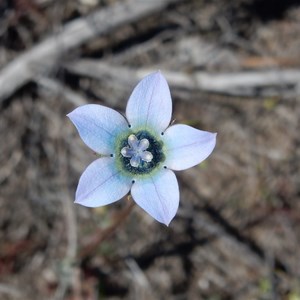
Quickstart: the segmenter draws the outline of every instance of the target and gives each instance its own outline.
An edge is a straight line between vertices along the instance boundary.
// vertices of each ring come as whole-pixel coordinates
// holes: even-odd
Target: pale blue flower
[[[215,147],[216,139],[216,134],[196,129],[186,125],[170,125],[172,110],[172,101],[168,85],[164,77],[159,71],[145,77],[134,89],[129,99],[126,110],[126,118],[116,111],[101,105],[89,104],[77,108],[68,115],[76,127],[82,139],[88,147],[100,154],[100,157],[89,165],[80,178],[76,193],[76,203],[89,207],[96,207],[106,205],[115,202],[131,191],[132,198],[138,205],[159,222],[168,225],[177,212],[179,203],[179,191],[177,179],[173,171],[182,170],[192,167],[200,163],[209,156]]]

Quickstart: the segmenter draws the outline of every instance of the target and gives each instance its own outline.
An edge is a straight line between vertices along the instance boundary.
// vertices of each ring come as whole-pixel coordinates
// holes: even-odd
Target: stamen
[[[132,134],[132,136],[131,134],[128,138],[128,143],[131,148],[135,148],[137,147],[139,142],[136,136]]]
[[[143,151],[147,149],[149,146],[149,141],[147,139],[143,139],[139,141],[139,149]]]
[[[122,148],[121,153],[123,156],[128,158],[132,157],[135,153],[135,151],[131,148],[127,147],[123,147],[125,148]]]
[[[123,157],[130,158],[130,165],[133,167],[138,168],[141,163],[141,161],[144,161],[148,163],[152,161],[153,157],[152,153],[148,151],[144,151],[149,147],[149,141],[145,138],[139,141],[137,137],[135,135],[131,134],[128,138],[128,146],[121,149],[121,153]]]
[[[138,167],[140,163],[140,159],[141,160],[139,156],[137,155],[133,156],[130,160],[130,163],[132,167]]]
[[[148,151],[145,151],[141,154],[141,158],[143,161],[150,162],[152,161],[153,157],[152,153]]]

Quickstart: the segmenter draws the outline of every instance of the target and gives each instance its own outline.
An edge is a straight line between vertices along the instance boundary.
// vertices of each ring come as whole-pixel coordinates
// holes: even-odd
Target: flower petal
[[[172,102],[169,87],[167,82],[163,75],[158,70],[158,72],[150,74],[140,81],[133,91],[129,99],[126,110],[126,115],[129,122],[133,127],[151,127],[159,133],[163,132],[167,127],[171,121],[172,107]]]
[[[91,163],[84,172],[81,176],[79,182],[76,193],[76,199],[75,203],[78,203],[84,206],[91,207],[96,207],[106,205],[116,201],[120,199],[128,193],[132,184],[131,179],[126,177],[122,176],[118,170],[116,169],[114,159],[109,157],[100,158]]]
[[[121,114],[114,110],[101,105],[93,104],[88,104],[77,108],[73,111],[67,115],[75,125],[78,131],[80,136],[87,146],[93,150],[98,153],[105,154],[112,154],[114,151],[114,147],[115,137],[124,130],[128,129],[128,124],[124,117]]]
[[[159,222],[163,223],[168,226],[170,222],[173,218],[178,210],[179,202],[179,192],[178,183],[175,175],[172,171],[167,169],[164,169],[155,176],[148,179],[138,179],[133,185],[131,190],[131,194],[134,200],[138,205]]]
[[[166,147],[166,160],[165,165],[169,168],[175,170],[183,170],[194,166],[200,163],[204,160],[210,155],[214,148],[216,143],[216,133],[212,133],[204,131],[198,130],[192,127],[186,125],[178,124],[170,127],[166,130],[163,136],[163,140]]]

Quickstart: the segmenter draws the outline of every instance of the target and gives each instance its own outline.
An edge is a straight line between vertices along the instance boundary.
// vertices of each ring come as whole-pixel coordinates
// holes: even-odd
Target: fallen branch
[[[86,104],[86,99],[81,95],[80,94],[73,91],[58,81],[55,80],[50,78],[44,77],[39,77],[36,81],[43,92],[49,92],[53,95],[53,94],[58,97],[62,97],[66,100],[73,104],[75,106],[79,106],[85,104]]]
[[[231,73],[219,73],[217,74],[205,72],[197,72],[189,74],[181,72],[169,71],[163,71],[170,84],[174,88],[196,91],[201,91],[236,96],[244,96],[248,97],[259,96],[300,95],[300,70],[294,70],[290,69],[284,70],[277,70],[248,71]],[[154,71],[147,69],[140,69],[136,70],[117,66],[109,65],[98,60],[83,59],[65,66],[68,71],[81,75],[102,80],[114,80],[119,84],[131,86],[147,74]]]
[[[0,283],[0,294],[5,294],[12,297],[12,298],[16,299],[20,298],[20,299],[24,297],[24,294],[19,290],[15,287],[15,286],[2,283]]]
[[[52,69],[62,55],[86,42],[91,39],[97,36],[106,34],[120,26],[131,23],[154,13],[162,10],[169,4],[178,2],[183,0],[166,0],[154,1],[132,0],[123,1],[105,9],[102,9],[86,17],[80,18],[69,23],[64,26],[60,33],[56,33],[39,44],[18,57],[1,70],[0,75],[0,101],[6,98],[37,75],[42,73],[46,69],[48,71]]]

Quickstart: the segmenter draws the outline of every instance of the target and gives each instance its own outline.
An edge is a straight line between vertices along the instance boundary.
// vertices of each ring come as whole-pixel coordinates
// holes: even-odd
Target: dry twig
[[[38,77],[37,82],[42,90],[44,91],[42,92],[47,92],[56,93],[57,96],[63,96],[65,100],[66,100],[71,103],[75,106],[79,106],[87,103],[84,97],[68,88],[62,84],[60,82],[50,78],[44,77]]]
[[[28,82],[45,70],[51,70],[56,64],[62,55],[97,36],[106,34],[120,26],[131,23],[161,10],[169,4],[178,2],[183,0],[168,0],[152,1],[128,0],[95,12],[87,17],[83,17],[69,23],[63,27],[60,33],[51,36],[39,44],[18,57],[7,65],[0,73],[0,100],[7,98],[20,87]]]
[[[14,297],[14,299],[18,299],[22,297],[22,293],[17,289],[16,288],[16,287],[9,285],[1,283],[0,284],[0,295],[3,294],[4,294]]]
[[[224,73],[215,74],[206,72],[197,72],[190,74],[173,71],[164,71],[165,76],[167,77],[168,81],[174,88],[195,91],[202,91],[206,92],[217,93],[234,96],[270,96],[300,94],[300,70],[286,69],[288,70],[270,70]],[[145,69],[140,69],[136,70],[123,67],[114,66],[95,60],[85,59],[65,65],[67,69],[74,73],[102,80],[115,80],[120,84],[132,86],[137,81],[153,70]]]

